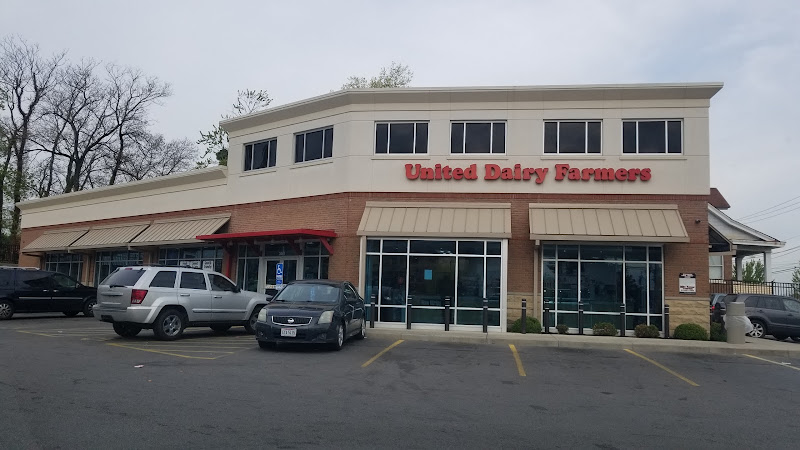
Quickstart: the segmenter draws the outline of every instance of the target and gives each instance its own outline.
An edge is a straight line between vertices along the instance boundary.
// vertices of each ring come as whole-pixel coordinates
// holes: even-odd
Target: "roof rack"
[[[40,270],[40,268],[38,267],[24,266],[1,265],[0,264],[0,269],[7,269],[28,270]]]

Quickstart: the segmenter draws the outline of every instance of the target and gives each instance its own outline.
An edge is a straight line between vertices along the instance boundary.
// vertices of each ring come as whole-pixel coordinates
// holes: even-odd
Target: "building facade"
[[[584,309],[584,328],[598,322],[619,323],[620,306],[626,307],[626,329],[645,322],[663,328],[664,305],[671,307],[671,327],[688,321],[708,325],[709,231],[709,106],[721,83],[579,86],[369,89],[340,91],[222,122],[230,138],[228,165],[19,203],[23,227],[20,264],[60,270],[95,285],[116,267],[128,264],[181,264],[220,270],[246,289],[268,291],[294,279],[326,278],[351,280],[367,300],[376,299],[378,326],[406,326],[410,302],[413,328],[442,328],[446,302],[452,307],[451,329],[480,330],[483,302],[487,303],[490,330],[505,331],[509,321],[519,317],[523,298],[534,316],[542,317],[545,301],[550,306],[550,326],[562,323],[578,328],[577,308]]]

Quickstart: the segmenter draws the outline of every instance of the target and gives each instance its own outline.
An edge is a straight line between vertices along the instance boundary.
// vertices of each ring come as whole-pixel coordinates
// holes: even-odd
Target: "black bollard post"
[[[488,301],[485,297],[483,300],[483,333],[488,333]]]
[[[583,303],[579,301],[578,304],[578,323],[579,335],[583,335],[584,334],[583,323]]]
[[[545,335],[550,333],[549,328],[550,327],[549,320],[549,315],[550,311],[549,302],[544,302],[544,314],[543,318],[544,330]]]
[[[620,306],[620,336],[625,338],[626,334],[626,308],[624,304]]]
[[[375,320],[377,314],[376,295],[374,294],[372,295],[371,296],[371,300],[370,321],[370,328],[374,328]]]
[[[667,340],[668,339],[670,338],[669,317],[669,307],[668,305],[664,305],[664,316],[663,320],[664,328],[664,336]]]
[[[526,299],[522,299],[521,304],[522,304],[521,317],[521,332],[522,334],[526,334],[527,311],[526,308]]]
[[[450,308],[451,306],[450,304],[451,300],[449,296],[448,296],[446,297],[445,298],[444,313],[445,327],[445,331],[449,331],[450,323],[451,312]]]
[[[411,330],[411,325],[412,321],[411,317],[413,305],[412,307],[412,300],[411,296],[408,296],[407,301],[406,319],[406,323],[407,329]]]

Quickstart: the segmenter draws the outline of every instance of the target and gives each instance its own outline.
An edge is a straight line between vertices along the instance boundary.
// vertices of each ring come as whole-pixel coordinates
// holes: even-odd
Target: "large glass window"
[[[206,246],[204,247],[185,247],[163,248],[159,249],[159,257],[158,261],[159,265],[188,267],[222,272],[223,250],[221,246]]]
[[[45,261],[45,270],[52,271],[68,275],[80,281],[82,277],[83,261],[83,254],[67,253],[47,253]]]
[[[544,153],[549,154],[597,154],[601,153],[601,122],[597,121],[546,121],[544,131]]]
[[[320,241],[308,241],[303,244],[303,266],[302,279],[328,279],[329,253],[326,247],[321,244]]]
[[[277,139],[270,139],[268,140],[245,145],[244,166],[244,171],[255,170],[270,167],[274,167],[276,164]]]
[[[642,154],[682,154],[682,122],[678,120],[624,120],[623,125],[623,153]]]
[[[143,264],[142,253],[137,251],[106,251],[96,253],[96,268],[94,280],[96,285],[119,267],[139,265]]]
[[[714,280],[720,280],[724,279],[723,260],[723,255],[709,255],[709,279]]]
[[[295,163],[315,160],[332,157],[333,135],[333,127],[315,130],[295,134]]]
[[[257,247],[250,245],[239,245],[237,255],[237,285],[240,289],[255,292],[258,288],[258,273],[261,253]]]
[[[375,154],[398,154],[421,153],[427,153],[428,137],[428,122],[390,122],[388,123],[376,123],[376,133]]]
[[[374,298],[379,307],[378,320],[382,322],[406,322],[406,302],[413,304],[411,321],[415,323],[431,323],[444,324],[444,304],[449,300],[451,308],[451,323],[462,325],[482,325],[482,309],[484,298],[488,301],[490,326],[500,326],[502,261],[499,241],[411,239],[367,239],[365,284],[365,299],[369,302]]]
[[[626,307],[626,328],[631,329],[641,323],[657,325],[661,330],[663,301],[663,275],[661,247],[648,246],[546,244],[542,248],[542,286],[543,300],[550,303],[553,312],[550,317],[551,325],[565,324],[573,328],[578,327],[577,312],[579,306],[583,306],[584,316],[583,326],[588,329],[596,322],[610,322],[621,328],[619,312],[622,305]]]
[[[453,122],[451,125],[451,153],[455,154],[466,153],[505,153],[506,126],[505,122]]]

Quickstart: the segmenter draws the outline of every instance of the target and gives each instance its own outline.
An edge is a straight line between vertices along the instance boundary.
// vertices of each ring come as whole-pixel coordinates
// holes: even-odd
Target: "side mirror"
[[[238,286],[234,286],[233,291],[235,293],[240,293],[241,291],[241,290]]]

